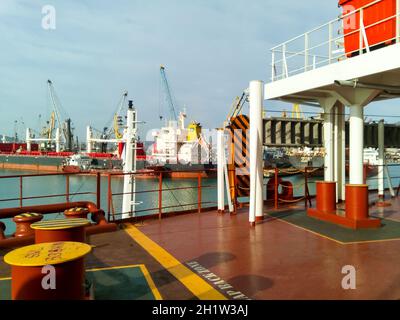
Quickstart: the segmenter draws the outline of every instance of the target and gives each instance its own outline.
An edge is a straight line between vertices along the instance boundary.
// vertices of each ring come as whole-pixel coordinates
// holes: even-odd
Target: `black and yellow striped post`
[[[250,124],[249,117],[245,115],[239,115],[230,119],[230,124],[227,128],[229,131],[231,139],[229,169],[229,180],[231,188],[231,194],[235,204],[238,204],[237,198],[242,197],[248,197],[250,194],[250,168],[249,163],[250,159],[249,140],[249,132]]]

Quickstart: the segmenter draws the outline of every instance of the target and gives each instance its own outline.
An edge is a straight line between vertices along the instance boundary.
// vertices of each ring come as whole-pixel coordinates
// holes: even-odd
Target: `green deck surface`
[[[382,219],[382,227],[375,229],[365,229],[355,230],[333,224],[312,218],[307,216],[306,211],[302,212],[284,212],[269,214],[269,216],[286,221],[300,227],[344,243],[369,241],[373,241],[395,239],[400,239],[400,222],[390,220]]]
[[[96,300],[156,300],[140,268],[135,266],[136,267],[131,267],[115,269],[99,270],[86,272],[86,278],[94,284],[94,294]],[[11,280],[0,280],[0,300],[11,300]]]
[[[11,281],[9,280],[0,280],[0,300],[10,300],[11,298]]]

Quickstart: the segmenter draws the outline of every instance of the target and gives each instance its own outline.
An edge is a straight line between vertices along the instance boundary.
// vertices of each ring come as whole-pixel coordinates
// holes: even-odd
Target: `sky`
[[[51,79],[66,115],[72,119],[77,134],[84,140],[87,124],[100,130],[108,123],[124,90],[128,91],[129,99],[133,100],[141,120],[146,122],[141,130],[144,137],[148,130],[162,126],[159,115],[167,116],[168,111],[160,96],[160,80],[159,65],[165,65],[169,82],[179,110],[186,106],[189,121],[194,120],[211,129],[221,126],[235,97],[241,94],[251,80],[267,80],[270,75],[270,48],[336,17],[339,13],[336,0],[309,0],[305,2],[296,0],[275,1],[269,0],[193,0],[189,1],[181,0],[63,0],[0,0],[0,134],[13,136],[15,120],[20,135],[24,135],[23,126],[38,129],[40,114],[44,125],[44,120],[49,118],[50,106],[47,91],[47,79]],[[42,8],[46,5],[52,5],[56,11],[56,29],[45,30],[42,26]],[[368,107],[369,113],[393,114],[394,101]],[[270,110],[292,109],[290,105],[266,100],[265,107]]]

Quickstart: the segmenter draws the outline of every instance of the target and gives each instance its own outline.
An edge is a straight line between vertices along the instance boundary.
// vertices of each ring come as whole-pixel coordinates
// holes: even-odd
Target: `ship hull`
[[[193,165],[171,164],[166,164],[164,165],[150,166],[146,166],[145,170],[152,170],[154,173],[154,177],[159,177],[161,172],[165,178],[179,179],[194,179],[199,177],[204,178],[215,178],[217,173],[216,172],[217,166],[213,164],[199,164]]]
[[[5,155],[0,153],[0,169],[19,170],[23,170],[41,172],[76,172],[76,169],[70,167],[65,165],[65,161],[68,157],[38,156],[9,154]],[[93,164],[90,171],[93,172],[105,172],[110,171],[114,172],[118,170],[122,172],[122,160],[117,158],[93,158]],[[144,161],[137,161],[137,168],[140,169],[144,168]]]

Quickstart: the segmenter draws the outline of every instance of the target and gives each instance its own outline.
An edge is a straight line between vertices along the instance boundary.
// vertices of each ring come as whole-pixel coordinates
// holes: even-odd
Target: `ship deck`
[[[89,241],[93,249],[86,262],[90,274],[96,278],[97,298],[102,299],[264,299],[400,299],[400,293],[400,249],[400,198],[388,200],[392,206],[381,208],[371,205],[370,214],[383,219],[383,227],[376,230],[354,231],[306,217],[304,206],[296,205],[276,210],[265,207],[266,219],[253,228],[249,228],[247,208],[240,209],[236,215],[222,214],[212,211],[172,217],[159,220],[147,220],[142,223],[121,225],[121,229],[116,232],[91,236]],[[342,266],[353,265],[357,271],[356,290],[344,290],[341,285],[343,277]],[[0,262],[0,298],[6,298],[4,291],[9,290],[10,267]],[[371,194],[370,202],[376,201],[376,194]],[[4,255],[8,251],[2,250],[0,256]]]

